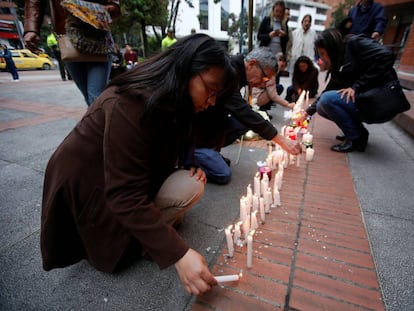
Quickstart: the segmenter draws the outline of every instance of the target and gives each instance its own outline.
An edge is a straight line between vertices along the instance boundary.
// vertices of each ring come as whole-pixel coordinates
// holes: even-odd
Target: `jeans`
[[[109,80],[110,71],[112,64],[111,56],[107,62],[65,62],[66,67],[74,81],[84,97],[86,102],[88,106],[92,105],[95,98],[99,96],[105,87]]]
[[[208,182],[219,184],[226,184],[230,181],[232,173],[230,168],[224,160],[219,152],[213,149],[209,148],[196,148],[194,154],[197,162],[201,169],[205,172]]]
[[[208,181],[218,184],[227,184],[230,180],[232,175],[231,170],[228,165],[224,160],[219,151],[212,148],[196,148],[194,154],[195,159],[199,166],[205,173]],[[226,134],[224,146],[231,144],[247,132],[248,128],[245,126],[235,118],[229,115],[225,128]],[[221,145],[216,147],[222,147]]]
[[[351,140],[354,140],[361,136],[364,130],[364,127],[361,121],[359,113],[356,109],[354,102],[346,102],[346,98],[341,98],[341,94],[336,91],[325,91],[320,97],[316,105],[316,109],[319,115],[334,122],[343,132],[346,137]]]

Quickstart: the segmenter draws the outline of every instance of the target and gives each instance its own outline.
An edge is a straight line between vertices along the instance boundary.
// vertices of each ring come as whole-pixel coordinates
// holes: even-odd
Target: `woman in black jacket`
[[[260,42],[260,46],[265,46],[270,47],[274,55],[281,52],[286,56],[286,50],[288,39],[289,41],[287,20],[285,19],[285,15],[286,7],[284,1],[276,1],[273,6],[269,16],[264,17],[259,27],[258,33],[257,37]]]
[[[362,92],[384,85],[392,81],[399,81],[393,66],[395,58],[393,54],[386,48],[371,38],[361,35],[343,37],[338,29],[328,29],[321,33],[315,43],[319,55],[328,68],[331,79],[322,95],[307,109],[306,114],[313,115],[316,111],[322,116],[336,123],[345,135],[336,137],[344,142],[332,146],[331,150],[338,152],[365,151],[369,134],[362,122],[364,118],[357,107],[358,101],[358,95]]]

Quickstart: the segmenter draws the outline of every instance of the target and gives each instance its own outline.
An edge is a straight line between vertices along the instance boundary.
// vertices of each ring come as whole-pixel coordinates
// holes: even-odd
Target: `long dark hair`
[[[117,86],[117,92],[126,94],[132,96],[137,96],[141,95],[143,90],[148,90],[151,94],[147,104],[148,111],[151,111],[156,108],[171,111],[185,111],[192,110],[192,103],[189,94],[189,82],[191,78],[203,71],[216,66],[220,67],[224,69],[224,75],[222,83],[223,91],[221,96],[228,96],[236,89],[236,84],[235,71],[231,65],[230,58],[224,48],[219,42],[205,34],[199,33],[187,36],[179,40],[164,52],[160,53],[145,61],[138,63],[134,68],[119,76],[110,82],[108,86]]]
[[[331,61],[331,65],[328,71],[329,74],[334,74],[338,72],[343,61],[344,45],[343,38],[340,31],[334,28],[332,28],[323,31],[317,38],[315,42],[315,48],[321,48],[325,49]]]

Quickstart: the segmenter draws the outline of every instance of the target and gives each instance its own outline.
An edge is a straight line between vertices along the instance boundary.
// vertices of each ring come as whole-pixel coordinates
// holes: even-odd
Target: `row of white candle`
[[[296,166],[300,166],[300,156],[293,157],[285,151],[281,150],[279,146],[276,146],[276,150],[273,150],[273,145],[269,142],[269,151],[266,159],[265,164],[270,170],[262,170],[262,175],[258,172],[254,177],[253,190],[249,184],[246,189],[246,195],[240,199],[240,221],[234,224],[234,231],[232,225],[228,226],[225,231],[228,249],[228,256],[233,258],[234,252],[234,245],[243,246],[247,243],[247,267],[251,268],[253,264],[253,237],[258,227],[257,214],[259,211],[261,223],[265,223],[266,214],[270,213],[271,207],[276,207],[281,205],[280,196],[280,191],[282,187],[284,170],[290,164],[296,163]],[[306,160],[311,162],[314,152],[312,145],[313,136],[306,130],[302,133],[298,132],[302,129],[297,128],[295,134],[295,139],[299,136],[306,147]],[[302,92],[297,107],[302,107],[304,99],[309,100],[308,96],[308,92]],[[271,174],[277,169],[273,177],[273,193],[269,185],[270,179],[268,173]],[[282,127],[282,133],[287,136],[290,130],[288,127]],[[244,242],[242,239],[241,228],[243,231]],[[232,280],[239,277],[231,276]]]

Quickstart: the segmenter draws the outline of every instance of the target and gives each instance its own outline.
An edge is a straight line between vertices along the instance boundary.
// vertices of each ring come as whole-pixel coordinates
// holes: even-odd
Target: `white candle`
[[[238,274],[234,274],[236,275],[229,275],[215,276],[215,278],[218,283],[229,282],[235,281],[239,281],[240,277]]]
[[[251,218],[250,226],[251,224],[250,228],[253,230],[256,230],[258,228],[257,215],[256,217],[257,211],[255,211],[251,213],[251,214],[250,220]]]
[[[232,225],[229,226],[229,227],[225,229],[226,238],[228,250],[228,255],[229,257],[233,257],[234,251],[233,241],[231,233]]]
[[[312,148],[307,148],[306,151],[306,161],[312,161],[314,154],[314,149]]]
[[[257,210],[258,210],[259,206],[259,196],[256,194],[254,194],[252,198],[252,210],[253,212]]]
[[[270,213],[270,207],[272,203],[272,193],[269,187],[268,190],[266,192],[265,209],[265,213]]]
[[[260,196],[260,174],[261,173],[257,172],[254,178],[254,194],[258,194],[256,195]]]
[[[247,238],[247,267],[250,268],[252,267],[253,253],[253,237],[254,231],[250,233]]]
[[[274,187],[273,190],[273,194],[274,202],[273,206],[276,207],[281,205],[280,196],[280,192],[279,192],[277,187]]]
[[[266,223],[265,222],[265,205],[264,198],[261,197],[259,200],[259,204],[260,214],[262,224]]]
[[[245,221],[246,219],[246,202],[245,197],[242,197],[240,200],[240,219],[241,221]]]
[[[267,187],[268,189],[268,184],[269,180],[267,174],[263,174],[263,179],[261,181],[261,190],[260,190],[263,197],[266,195]]]
[[[235,224],[234,235],[234,244],[238,244],[239,241],[241,236],[240,225],[243,223],[240,221]]]
[[[248,217],[243,223],[243,232],[245,241],[246,241],[249,233],[250,227],[250,217]]]
[[[313,139],[313,135],[309,133],[305,133],[304,135],[303,133],[302,141],[303,143],[308,144],[312,144]]]

